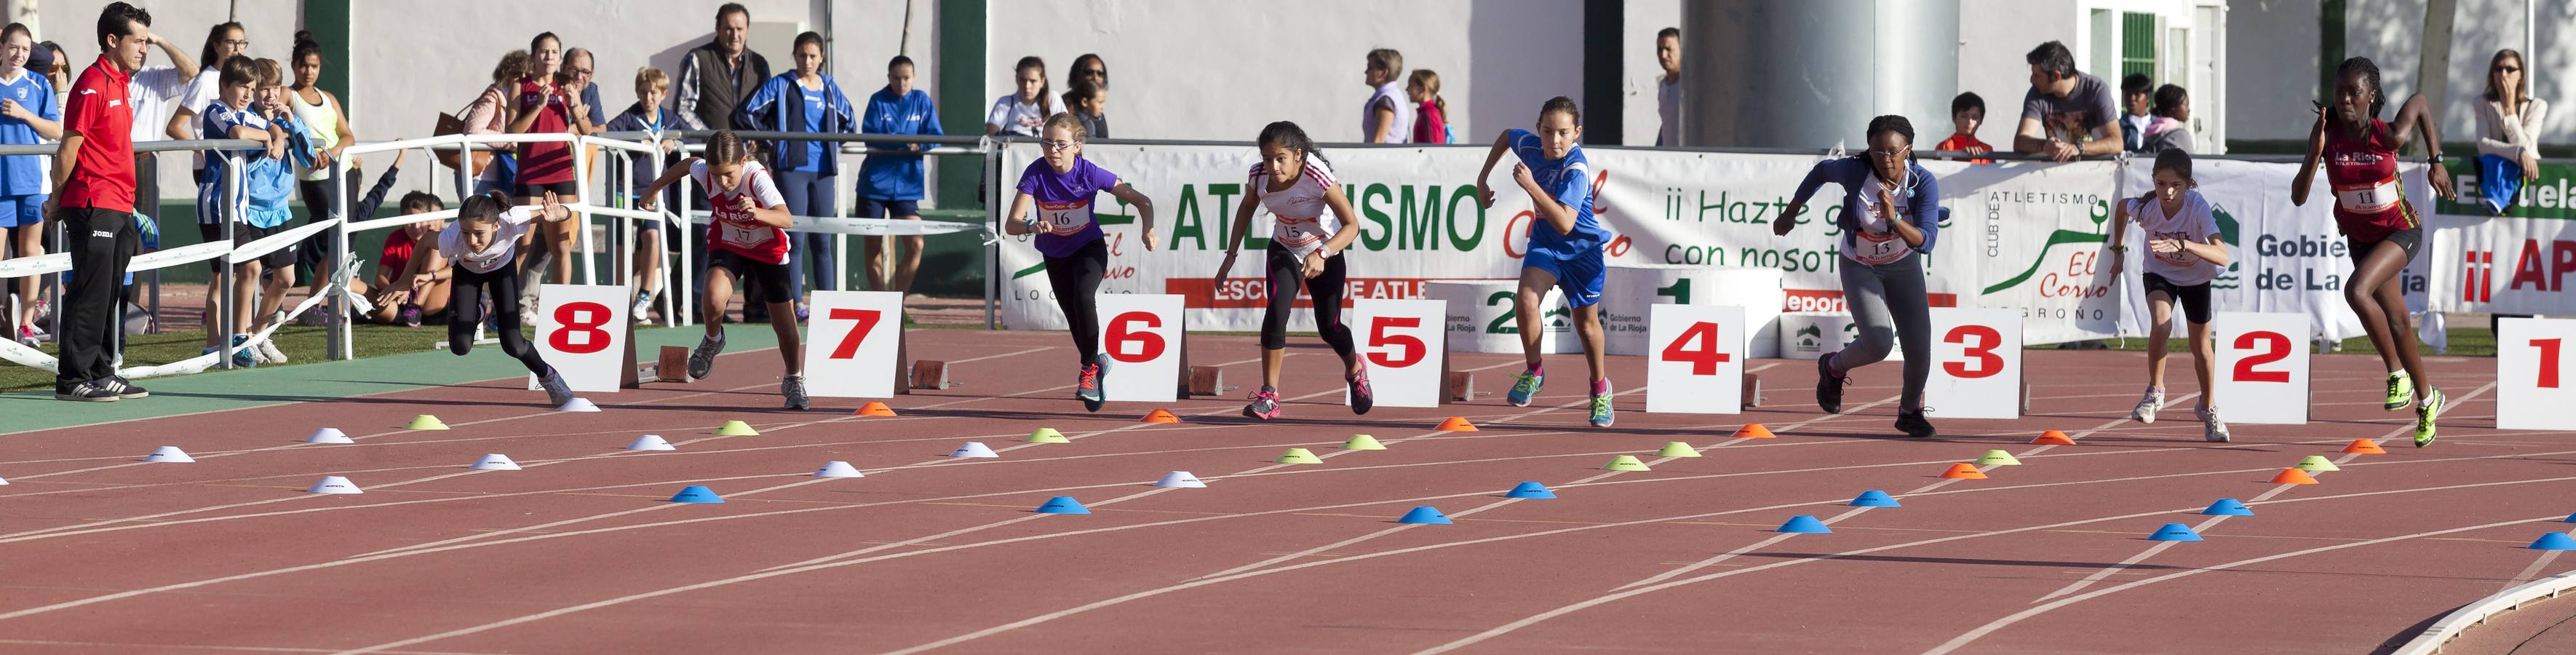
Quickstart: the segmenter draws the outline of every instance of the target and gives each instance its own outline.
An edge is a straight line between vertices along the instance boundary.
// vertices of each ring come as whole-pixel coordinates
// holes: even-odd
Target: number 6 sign
[[[1182,349],[1185,333],[1183,296],[1171,294],[1126,294],[1104,293],[1096,296],[1100,354],[1106,369],[1101,382],[1105,401],[1175,401],[1181,388]]]
[[[1357,349],[1367,365],[1376,405],[1394,407],[1438,407],[1445,382],[1443,375],[1445,360],[1445,318],[1447,303],[1437,300],[1362,299],[1354,300],[1351,328]]]
[[[2299,313],[2216,312],[2212,319],[2215,359],[2215,399],[2226,420],[2233,423],[2258,424],[2305,424],[2308,419],[2310,358],[2306,338],[2310,333],[2310,318]]]
[[[627,366],[628,311],[633,297],[627,286],[546,284],[541,287],[536,308],[523,308],[523,321],[536,329],[535,345],[543,359],[558,371],[573,391],[590,393],[614,393],[620,390],[621,370]],[[529,377],[534,390],[534,375]]]
[[[2023,333],[2020,312],[2008,309],[1936,308],[1930,308],[1932,369],[1924,389],[1924,405],[1939,416],[1956,418],[2011,419],[2020,417]]]
[[[2576,429],[2576,413],[2565,409],[2576,404],[2576,377],[2567,376],[2566,344],[2576,343],[2576,320],[2520,318],[2502,318],[2497,328],[2497,426],[2504,429],[2557,430]]]
[[[1651,413],[1693,413],[1732,414],[1741,413],[1743,373],[1747,338],[1750,334],[1741,306],[1656,304],[1650,307],[1648,337],[1649,350],[1647,411]]]
[[[811,397],[851,398],[891,398],[896,394],[903,322],[902,294],[889,291],[812,291],[810,323],[802,361]]]

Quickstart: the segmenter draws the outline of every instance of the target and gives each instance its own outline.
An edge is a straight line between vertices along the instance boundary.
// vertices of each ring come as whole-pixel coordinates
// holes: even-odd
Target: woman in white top
[[[1412,137],[1412,112],[1404,111],[1406,94],[1399,81],[1402,77],[1403,67],[1402,55],[1394,49],[1378,48],[1367,53],[1364,83],[1374,89],[1363,108],[1362,123],[1364,141],[1368,143],[1402,143]]]
[[[489,297],[499,328],[496,332],[504,351],[538,377],[552,404],[560,406],[573,400],[573,395],[559,374],[543,360],[537,349],[521,333],[521,315],[519,267],[515,265],[517,241],[531,230],[533,218],[559,224],[573,216],[554,193],[546,193],[542,206],[511,206],[508,198],[497,191],[468,197],[460,207],[458,217],[435,238],[419,244],[427,249],[414,257],[425,260],[443,255],[454,257],[450,305],[454,314],[448,325],[449,349],[459,357],[471,353],[483,298]],[[409,283],[414,290],[427,289],[435,275],[428,267],[419,267]]]
[[[1261,335],[1263,382],[1244,411],[1245,416],[1266,420],[1279,416],[1279,384],[1289,316],[1302,285],[1311,298],[1316,331],[1343,361],[1353,411],[1364,415],[1374,405],[1364,364],[1355,351],[1350,330],[1340,320],[1347,276],[1344,252],[1360,234],[1352,206],[1313,141],[1294,122],[1282,121],[1268,124],[1257,138],[1262,160],[1253,165],[1215,283],[1221,295],[1257,208],[1266,208],[1274,215],[1274,228],[1268,241],[1265,291],[1267,302]]]
[[[2190,154],[2180,147],[2158,151],[2152,174],[2154,187],[2141,198],[2119,200],[2115,209],[2118,220],[2110,236],[2112,274],[2118,276],[2125,260],[2124,223],[2134,218],[2139,224],[2150,251],[2143,256],[2142,287],[2146,291],[2152,323],[2148,341],[2148,387],[2131,418],[2150,424],[2164,403],[2164,365],[2174,306],[2179,301],[2190,325],[2190,338],[2201,395],[2197,413],[2204,424],[2204,438],[2212,442],[2229,442],[2230,434],[2217,412],[2213,382],[2214,352],[2210,329],[2211,281],[2232,261],[2227,245],[2220,233],[2212,206],[2196,191]]]
[[[988,112],[986,124],[986,135],[1006,133],[1033,138],[1040,137],[1043,126],[1048,117],[1066,111],[1061,101],[1052,93],[1045,62],[1037,56],[1027,56],[1020,59],[1014,67],[1017,91],[997,98]]]
[[[2524,181],[2537,179],[2538,137],[2548,109],[2546,101],[2532,97],[2523,57],[2516,49],[2502,49],[2491,58],[2486,90],[2476,116],[2479,156],[2480,201],[2495,215],[2505,215],[2516,199]]]

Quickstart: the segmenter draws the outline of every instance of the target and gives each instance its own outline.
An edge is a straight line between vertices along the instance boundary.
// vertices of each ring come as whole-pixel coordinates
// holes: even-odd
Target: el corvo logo
[[[2095,200],[2092,204],[2091,218],[2095,229],[2088,232],[2061,228],[2053,231],[2035,254],[2026,269],[2002,282],[1985,287],[1981,293],[1985,295],[1991,295],[2023,284],[2039,273],[2045,263],[2050,250],[2060,245],[2069,244],[2102,243],[2108,241],[2102,225],[2111,217],[2107,201]]]

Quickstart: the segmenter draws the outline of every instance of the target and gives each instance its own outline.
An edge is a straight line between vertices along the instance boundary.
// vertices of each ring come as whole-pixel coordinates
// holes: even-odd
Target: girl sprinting
[[[1343,361],[1353,412],[1365,415],[1373,406],[1373,394],[1367,379],[1364,362],[1355,351],[1350,330],[1339,320],[1348,272],[1343,254],[1360,233],[1357,223],[1343,218],[1356,215],[1324,158],[1304,131],[1293,122],[1281,121],[1266,125],[1258,139],[1261,161],[1251,167],[1243,201],[1239,204],[1225,257],[1214,279],[1220,288],[1231,271],[1257,207],[1266,208],[1274,215],[1274,227],[1266,254],[1267,306],[1261,333],[1263,384],[1243,411],[1246,416],[1265,420],[1280,416],[1278,391],[1289,318],[1301,284],[1311,296],[1317,332]]]
[[[2230,433],[2218,413],[2213,382],[2214,352],[2210,329],[2210,283],[2232,260],[2217,224],[2213,208],[2196,189],[2191,155],[2183,149],[2167,149],[2157,153],[2152,172],[2153,189],[2137,199],[2121,199],[2115,206],[2117,221],[2110,237],[2112,273],[2118,275],[2125,262],[2125,224],[2134,218],[2139,224],[2149,250],[2143,259],[2140,284],[2146,293],[2151,321],[2148,343],[2148,385],[2131,418],[2152,424],[2165,402],[2165,363],[2174,307],[2179,303],[2189,324],[2189,339],[2201,395],[2196,413],[2204,425],[2204,438],[2211,442],[2229,442]]]
[[[1075,394],[1088,411],[1098,412],[1104,401],[1099,381],[1104,372],[1099,359],[1099,327],[1095,297],[1108,265],[1107,239],[1094,218],[1093,199],[1103,190],[1134,207],[1142,227],[1141,244],[1149,251],[1156,249],[1152,201],[1114,174],[1080,157],[1087,133],[1078,117],[1059,112],[1044,121],[1040,146],[1044,156],[1023,170],[1011,208],[1002,221],[1007,235],[1037,234],[1034,245],[1041,255],[1053,294],[1064,315],[1077,349],[1080,367]]]
[[[1544,337],[1542,299],[1551,287],[1562,289],[1589,366],[1590,425],[1609,428],[1615,421],[1607,377],[1598,305],[1606,278],[1606,261],[1601,249],[1611,236],[1598,222],[1594,210],[1593,173],[1578,143],[1581,133],[1580,109],[1573,99],[1559,96],[1544,102],[1534,130],[1510,129],[1498,136],[1477,178],[1477,197],[1480,207],[1491,208],[1494,192],[1484,184],[1505,153],[1518,158],[1511,175],[1518,186],[1531,197],[1535,218],[1520,272],[1516,317],[1527,366],[1505,399],[1513,406],[1527,406],[1544,383],[1539,340]]]
[[[793,274],[787,231],[793,221],[782,194],[765,167],[753,160],[748,145],[732,131],[720,131],[709,138],[704,157],[692,157],[676,163],[642,192],[638,207],[652,212],[663,189],[687,176],[705,190],[712,217],[707,234],[708,250],[702,306],[705,335],[690,356],[687,368],[692,380],[710,376],[715,358],[725,346],[724,319],[737,280],[747,287],[757,288],[769,311],[768,320],[776,336],[785,371],[781,391],[787,409],[804,410],[811,405],[802,374],[802,351],[789,280]]]
[[[2432,191],[2446,199],[2455,198],[2450,178],[2442,162],[2439,134],[2426,100],[2419,94],[2405,100],[2393,124],[2376,118],[2385,104],[2378,67],[2366,57],[2352,57],[2339,66],[2335,101],[2319,108],[2306,155],[2290,189],[2293,204],[2304,205],[2318,169],[2322,166],[2334,195],[2333,215],[2348,241],[2355,268],[2343,292],[2389,372],[2384,408],[2391,411],[2416,406],[2415,446],[2429,446],[2436,438],[2435,420],[2445,398],[2425,375],[2398,276],[2418,252],[2424,234],[2418,212],[2404,196],[2397,172],[2398,152],[2407,144],[2407,128],[2419,129],[2430,155],[2427,173]]]
[[[1940,217],[1938,181],[1912,158],[1915,132],[1906,118],[1889,114],[1872,119],[1864,132],[1870,148],[1865,154],[1819,162],[1799,185],[1790,203],[1773,222],[1774,234],[1785,236],[1793,229],[1808,200],[1828,181],[1843,187],[1843,210],[1835,220],[1840,260],[1837,269],[1849,310],[1859,332],[1847,348],[1819,357],[1816,397],[1821,410],[1840,414],[1843,391],[1850,371],[1884,360],[1893,345],[1903,344],[1903,378],[1895,428],[1912,438],[1931,438],[1939,433],[1924,415],[1921,395],[1930,370],[1930,325],[1923,263],[1936,245]]]
[[[468,355],[475,341],[475,327],[482,323],[481,304],[486,296],[491,300],[503,351],[535,373],[553,405],[561,406],[575,397],[559,373],[544,361],[536,347],[521,335],[520,272],[514,252],[520,237],[529,233],[534,219],[556,224],[570,219],[573,213],[561,205],[557,193],[545,192],[542,206],[511,206],[508,198],[497,191],[468,197],[461,206],[457,220],[424,245],[428,250],[417,256],[428,259],[444,255],[455,258],[451,292],[454,316],[448,324],[449,347],[455,355]],[[417,290],[432,284],[432,274],[424,270],[411,277],[410,286]]]

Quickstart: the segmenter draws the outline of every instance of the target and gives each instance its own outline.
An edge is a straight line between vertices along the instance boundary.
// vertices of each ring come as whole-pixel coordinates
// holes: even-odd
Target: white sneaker
[[[2150,424],[2154,422],[2158,411],[2165,402],[2165,396],[2162,389],[2155,388],[2149,388],[2134,409],[2131,418],[2140,422]]]
[[[2206,442],[2227,443],[2231,438],[2228,428],[2220,418],[2217,411],[2214,407],[2201,407],[2197,412],[2204,425],[2204,435]]]
[[[261,357],[268,363],[284,364],[290,361],[289,357],[274,344],[273,338],[260,341],[257,347]]]
[[[645,318],[653,307],[653,294],[649,292],[638,292],[631,310],[631,315],[637,322],[643,322]]]

